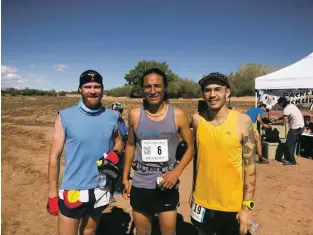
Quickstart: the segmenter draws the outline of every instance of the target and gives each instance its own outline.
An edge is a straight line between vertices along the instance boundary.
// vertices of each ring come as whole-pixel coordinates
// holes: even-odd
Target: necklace
[[[168,108],[168,105],[166,105],[165,110],[166,111],[162,113],[157,115],[152,114],[146,110],[145,111],[148,116],[153,117],[159,117],[163,115],[167,112]]]

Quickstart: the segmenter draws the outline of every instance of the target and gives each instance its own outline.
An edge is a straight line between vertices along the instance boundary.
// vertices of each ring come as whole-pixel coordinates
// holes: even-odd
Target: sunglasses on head
[[[207,76],[209,77],[213,77],[224,78],[225,80],[226,76],[225,75],[218,72],[213,72],[215,73],[211,73]]]
[[[80,78],[83,79],[98,80],[102,80],[102,76],[94,73],[85,73],[87,74],[82,74]]]

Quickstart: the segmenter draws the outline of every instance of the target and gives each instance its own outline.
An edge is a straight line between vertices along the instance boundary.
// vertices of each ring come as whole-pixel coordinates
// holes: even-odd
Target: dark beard
[[[100,95],[94,95],[96,96],[89,95],[85,95],[87,96],[82,95],[83,102],[84,104],[87,108],[96,110],[100,108],[102,105]],[[99,101],[96,105],[92,105],[86,101],[86,98],[98,98],[99,100]]]

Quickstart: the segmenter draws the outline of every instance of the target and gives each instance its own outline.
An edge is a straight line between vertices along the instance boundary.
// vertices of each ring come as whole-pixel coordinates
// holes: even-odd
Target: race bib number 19
[[[160,139],[158,140],[142,140],[141,145],[142,143],[142,160],[145,162],[165,162],[169,160],[168,151],[168,140],[166,139]]]
[[[194,203],[192,203],[192,206],[191,217],[195,220],[201,223],[203,222],[204,215],[205,213],[205,208],[202,207]]]

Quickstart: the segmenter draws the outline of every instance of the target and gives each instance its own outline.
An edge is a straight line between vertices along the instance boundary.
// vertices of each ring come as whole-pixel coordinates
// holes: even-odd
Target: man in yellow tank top
[[[255,156],[256,148],[253,126],[251,120],[248,115],[227,108],[226,101],[231,92],[229,82],[227,77],[220,73],[212,73],[198,81],[203,93],[203,97],[207,104],[208,108],[200,114],[196,113],[193,117],[193,127],[195,139],[195,144],[196,154],[194,171],[195,169],[192,197],[191,221],[198,227],[200,235],[237,235],[249,234],[252,222],[251,211],[254,207],[253,197],[255,188],[256,176]]]

